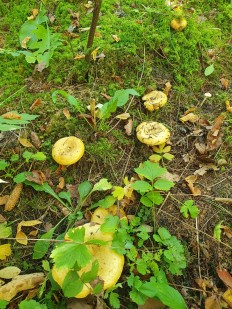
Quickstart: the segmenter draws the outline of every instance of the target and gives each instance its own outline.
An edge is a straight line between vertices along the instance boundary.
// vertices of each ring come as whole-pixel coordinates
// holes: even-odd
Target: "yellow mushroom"
[[[52,152],[52,156],[55,161],[59,164],[61,165],[68,166],[75,163],[79,160],[80,160],[84,153],[84,148],[85,150],[84,144],[81,139],[78,138],[74,136],[68,136],[70,137],[65,137],[60,139],[53,145]]]
[[[170,131],[162,124],[157,122],[149,121],[147,122],[143,122],[136,128],[137,136],[138,140],[141,142],[146,144],[150,146],[160,145],[164,143],[169,139],[170,135]]]
[[[142,99],[144,102],[145,100],[144,105],[149,111],[151,111],[157,110],[161,107],[165,105],[167,101],[167,97],[165,93],[161,91],[158,91],[154,90],[156,91],[151,91],[151,92],[143,96]]]
[[[170,24],[171,28],[175,30],[176,31],[181,31],[185,29],[187,25],[187,20],[183,17],[179,17],[181,18],[176,18],[172,19],[171,23]]]
[[[94,222],[100,224],[104,223],[105,219],[111,215],[116,216],[118,215],[120,219],[125,219],[127,222],[127,218],[125,213],[123,209],[117,209],[119,208],[115,205],[113,205],[106,209],[101,207],[99,207],[97,208],[92,215],[91,220],[91,222]]]
[[[87,265],[77,272],[80,277],[83,273],[91,270],[92,263],[96,260],[98,260],[99,266],[98,275],[99,279],[103,281],[103,290],[113,287],[117,282],[121,276],[124,264],[124,256],[117,253],[111,249],[111,242],[113,238],[113,233],[105,233],[100,230],[100,224],[88,223],[76,228],[85,227],[85,242],[89,240],[98,239],[108,242],[108,245],[104,246],[90,245],[91,244],[86,245],[91,253],[93,257],[91,261]],[[61,268],[57,269],[55,265],[52,270],[52,275],[55,281],[62,287],[63,282],[69,270],[68,268]],[[78,298],[84,298],[92,292],[93,288],[89,283],[85,283],[82,289],[83,290],[74,297]],[[67,240],[69,239],[66,235],[65,238]]]

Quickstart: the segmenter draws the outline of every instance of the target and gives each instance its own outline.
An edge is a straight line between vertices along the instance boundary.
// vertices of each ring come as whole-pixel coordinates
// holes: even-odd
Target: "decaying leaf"
[[[0,270],[0,278],[7,279],[11,279],[19,275],[21,271],[18,267],[13,266],[10,266],[6,267]]]
[[[71,116],[69,110],[66,108],[64,108],[63,111],[63,113],[66,118],[66,119],[70,119]]]
[[[195,143],[195,147],[200,154],[205,154],[207,152],[206,149],[206,145],[202,143]]]
[[[65,185],[65,181],[64,177],[60,177],[59,180],[59,185],[58,183],[57,188],[62,190],[63,189]]]
[[[116,118],[122,120],[128,120],[126,119],[130,118],[130,114],[128,113],[122,113],[124,114],[120,114],[115,117]]]
[[[6,222],[6,218],[4,217],[0,214],[0,224]]]
[[[223,134],[221,130],[222,122],[223,124],[224,117],[223,115],[219,115],[215,120],[214,124],[209,132],[207,136],[207,150],[211,151],[212,150],[218,149],[221,146],[222,142],[222,138]]]
[[[227,290],[222,296],[223,298],[230,307],[231,309],[232,307],[232,291],[231,289],[227,289]]]
[[[172,87],[171,83],[169,82],[171,81],[169,81],[165,83],[165,87],[163,91],[168,97],[170,91]]]
[[[224,283],[228,288],[232,289],[232,277],[228,271],[223,269],[218,269],[216,270],[219,277]]]
[[[207,171],[212,170],[216,171],[220,169],[215,165],[213,163],[209,163],[207,164],[200,164],[200,168],[194,172],[194,175],[200,175],[200,176],[204,175]]]
[[[1,116],[5,119],[16,119],[20,120],[21,118],[22,117],[18,114],[14,112],[8,112],[2,115]]]
[[[0,287],[0,299],[3,300],[9,301],[20,292],[32,289],[39,285],[43,283],[45,277],[43,273],[34,273],[30,274],[24,275],[19,275],[13,279],[13,280],[6,284]]]
[[[91,54],[94,61],[96,61],[97,57],[97,54],[100,47],[97,47],[97,48],[93,50]]]
[[[229,86],[229,80],[225,78],[221,78],[220,81],[221,85],[224,90],[228,90]]]
[[[27,180],[38,184],[42,184],[41,185],[45,182],[46,182],[46,177],[42,171],[34,170],[33,171],[27,174],[26,177]]]
[[[195,175],[191,175],[187,177],[186,176],[185,180],[188,184],[188,186],[192,194],[195,196],[201,195],[201,191],[198,187],[194,187],[194,184],[197,179],[197,176]]]
[[[15,207],[19,200],[23,187],[23,183],[18,183],[14,188],[9,197],[5,205],[5,207],[4,211],[10,211]]]
[[[76,60],[80,60],[85,58],[85,55],[83,54],[78,54],[73,58]]]
[[[34,147],[36,147],[36,149],[39,149],[41,146],[41,141],[39,137],[36,132],[32,131],[30,134],[31,140]]]
[[[133,120],[130,118],[127,123],[124,127],[127,135],[130,136],[132,134],[133,126]]]
[[[30,107],[30,109],[29,107],[30,111],[34,110],[35,108],[41,105],[42,105],[42,101],[39,97],[38,99],[36,99]]]
[[[3,244],[5,245],[0,245],[0,260],[6,260],[6,258],[12,254],[11,247],[11,245],[9,244]],[[1,300],[1,296],[0,298]]]
[[[225,235],[229,238],[232,239],[232,233],[231,229],[227,226],[221,226],[221,227],[224,231]]]
[[[21,145],[28,148],[33,147],[34,147],[28,139],[21,137],[19,137],[18,140]]]
[[[31,37],[29,36],[25,37],[21,42],[21,47],[25,49],[27,49],[27,43],[30,41]]]
[[[31,220],[27,221],[22,221],[18,224],[17,229],[16,240],[19,244],[20,243],[24,245],[27,245],[28,241],[28,239],[25,233],[21,230],[23,226],[24,227],[29,227],[37,225],[42,223],[41,221],[37,220]]]
[[[149,298],[149,300],[148,298],[144,305],[140,305],[139,304],[138,309],[164,309],[165,307],[165,305],[160,301],[153,298]]]
[[[35,17],[38,15],[39,11],[38,9],[32,9],[31,13],[32,11],[32,15],[27,18],[28,20],[32,20],[36,18]]]
[[[228,99],[225,104],[226,104],[226,110],[231,113],[232,113],[232,106],[230,106],[230,103]]]
[[[3,195],[5,196],[1,196],[0,199],[0,206],[5,205],[9,198],[9,195]]]
[[[196,284],[197,283],[199,287],[203,289],[204,292],[206,292],[207,288],[211,288],[213,287],[213,283],[212,281],[208,279],[209,280],[201,278],[196,278],[198,279],[195,279]]]
[[[112,39],[113,38],[115,42],[119,42],[120,41],[120,37],[119,39],[118,35],[112,35]]]
[[[180,121],[184,123],[185,122],[190,121],[188,122],[194,123],[198,121],[199,119],[199,117],[193,113],[190,113],[180,118]]]
[[[216,295],[212,295],[212,296],[207,297],[205,301],[205,309],[221,309],[220,301],[219,300]]]

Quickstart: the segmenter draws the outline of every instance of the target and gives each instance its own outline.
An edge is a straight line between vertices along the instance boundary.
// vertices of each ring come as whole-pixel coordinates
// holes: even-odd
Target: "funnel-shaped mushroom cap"
[[[85,147],[84,148],[84,144],[81,139],[78,138],[74,136],[68,136],[70,137],[65,137],[60,139],[53,145],[52,154],[53,159],[58,163],[58,164],[67,166],[76,163],[83,156]]]
[[[109,242],[109,244],[105,246],[87,245],[87,246],[93,257],[90,263],[77,272],[80,277],[82,274],[91,270],[92,263],[97,259],[99,264],[98,275],[99,279],[103,281],[103,288],[104,290],[114,286],[120,278],[123,269],[124,263],[124,256],[117,253],[111,249],[111,242],[113,238],[113,233],[105,233],[101,232],[99,224],[87,223],[80,227],[85,227],[85,242],[89,240],[98,239]],[[55,265],[52,270],[52,275],[55,281],[61,286],[68,272],[68,268],[61,268],[57,269]],[[90,283],[84,283],[82,291],[75,296],[77,298],[83,298],[92,292],[93,288],[91,287]],[[69,237],[65,237],[66,241]]]
[[[167,98],[166,94],[161,91],[152,91],[141,98],[145,101],[144,103],[145,107],[150,111],[153,111],[158,109],[166,104],[167,100]]]
[[[138,140],[141,142],[146,144],[150,146],[160,145],[164,143],[169,139],[170,135],[170,131],[162,124],[157,122],[150,121],[148,122],[143,122],[136,128],[137,136]]]

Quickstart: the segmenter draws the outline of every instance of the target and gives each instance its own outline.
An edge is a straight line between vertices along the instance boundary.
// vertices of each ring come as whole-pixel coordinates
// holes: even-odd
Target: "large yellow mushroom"
[[[125,213],[123,209],[120,209],[116,206],[118,205],[113,205],[106,209],[101,207],[98,207],[93,213],[91,218],[91,222],[96,222],[94,223],[102,224],[104,223],[106,218],[110,216],[110,215],[117,216],[121,219],[125,219],[127,222],[127,218]]]
[[[70,137],[65,137],[60,139],[53,145],[52,152],[52,156],[55,161],[59,164],[64,166],[68,166],[73,164],[80,160],[84,153],[84,148],[85,150],[84,144],[81,139],[78,138],[74,136],[68,136]]]
[[[91,270],[92,263],[97,259],[99,264],[98,275],[99,279],[103,281],[103,290],[113,287],[117,282],[121,276],[124,264],[124,256],[117,253],[111,249],[111,242],[113,238],[113,233],[105,233],[100,230],[100,224],[92,223],[88,223],[76,228],[85,227],[85,242],[89,240],[98,239],[108,242],[108,245],[104,246],[90,245],[89,243],[87,246],[93,257],[90,263],[89,263],[79,271],[77,272],[80,277],[84,272],[87,272]],[[62,287],[63,282],[69,270],[68,268],[61,268],[57,269],[55,265],[52,270],[52,275],[55,281]],[[74,297],[78,298],[84,298],[92,292],[93,288],[90,283],[85,283],[82,289],[83,290]],[[65,239],[68,240],[68,236],[65,236]]]
[[[161,91],[155,91],[157,90],[153,91],[152,91],[142,97],[142,99],[144,102],[145,100],[144,105],[149,111],[159,110],[158,109],[163,106],[167,103],[167,97],[165,93]]]
[[[154,146],[159,145],[166,143],[170,136],[170,131],[162,124],[157,122],[149,121],[147,122],[143,122],[136,128],[137,136],[137,137],[139,141],[150,146]]]

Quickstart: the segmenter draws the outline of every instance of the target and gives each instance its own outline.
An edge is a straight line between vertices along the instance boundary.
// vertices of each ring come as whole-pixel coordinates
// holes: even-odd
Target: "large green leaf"
[[[158,163],[154,163],[149,161],[145,161],[142,165],[143,166],[134,169],[137,174],[143,176],[151,181],[152,181],[156,178],[161,176],[166,173],[166,169],[161,167],[160,166]]]
[[[72,271],[70,270],[67,274],[63,282],[62,287],[63,292],[66,297],[73,297],[77,295],[81,291],[83,287],[83,283],[80,279],[76,271]]]
[[[44,256],[47,252],[49,248],[50,244],[50,242],[45,239],[51,239],[53,235],[55,228],[53,228],[48,231],[48,232],[41,235],[40,240],[36,241],[33,252],[33,259],[40,259],[44,257]]]

